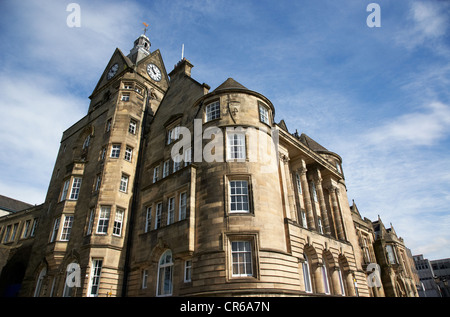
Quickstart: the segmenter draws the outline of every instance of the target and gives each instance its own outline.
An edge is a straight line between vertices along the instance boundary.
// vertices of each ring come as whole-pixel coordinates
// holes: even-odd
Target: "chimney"
[[[181,61],[176,64],[174,68],[169,74],[170,78],[172,79],[175,77],[182,75],[186,75],[190,77],[191,75],[191,70],[194,66],[185,58],[184,57]]]

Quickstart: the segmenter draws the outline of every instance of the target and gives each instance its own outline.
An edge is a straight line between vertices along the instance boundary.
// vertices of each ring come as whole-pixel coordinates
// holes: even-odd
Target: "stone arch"
[[[352,270],[349,262],[347,258],[344,254],[340,254],[338,260],[339,266],[341,271],[345,293],[346,296],[355,296],[356,294],[353,280],[354,278],[353,270]]]

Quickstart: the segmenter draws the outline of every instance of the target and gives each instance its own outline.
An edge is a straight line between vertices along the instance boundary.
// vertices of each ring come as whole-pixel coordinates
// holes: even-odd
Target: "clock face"
[[[153,64],[149,64],[147,67],[147,72],[152,79],[156,81],[160,81],[162,78],[161,72],[159,68],[155,65]]]
[[[119,68],[119,66],[117,63],[113,65],[110,69],[107,74],[107,78],[108,80],[112,78],[117,72]]]

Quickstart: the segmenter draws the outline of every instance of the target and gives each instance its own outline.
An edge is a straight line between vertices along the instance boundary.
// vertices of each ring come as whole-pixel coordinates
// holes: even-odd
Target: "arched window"
[[[311,277],[310,272],[310,266],[308,258],[306,254],[303,254],[304,258],[303,267],[303,275],[305,287],[305,292],[310,293],[312,293]]]
[[[345,291],[344,282],[342,274],[342,271],[340,267],[339,266],[338,271],[339,283],[342,296],[345,296]]]
[[[157,296],[168,296],[172,295],[172,283],[173,285],[172,276],[173,269],[172,252],[168,249],[161,257],[159,262],[157,282]]]
[[[45,277],[47,272],[47,268],[45,266],[40,272],[39,276],[38,277],[35,289],[34,296],[35,297],[39,297],[40,295],[42,285],[44,277]]]
[[[328,272],[327,263],[325,258],[323,258],[323,264],[321,268],[322,272],[323,282],[324,286],[324,290],[325,294],[330,294],[330,285],[328,276]]]

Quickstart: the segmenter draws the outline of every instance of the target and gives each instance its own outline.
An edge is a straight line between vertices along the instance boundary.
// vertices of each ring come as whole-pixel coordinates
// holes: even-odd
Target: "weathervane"
[[[144,35],[145,35],[147,30],[148,24],[144,22],[143,23],[144,27],[145,25],[144,31]]]

